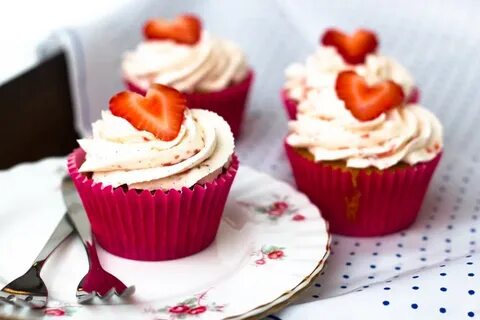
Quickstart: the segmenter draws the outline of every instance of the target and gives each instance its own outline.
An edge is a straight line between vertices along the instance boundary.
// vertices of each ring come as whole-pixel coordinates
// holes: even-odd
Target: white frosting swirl
[[[290,98],[299,101],[304,100],[310,91],[315,91],[334,87],[338,73],[347,70],[353,70],[365,78],[368,84],[370,85],[387,80],[392,80],[399,84],[403,89],[405,97],[409,97],[415,85],[413,79],[406,69],[396,61],[389,57],[383,56],[377,53],[368,54],[364,64],[350,65],[345,62],[342,57],[337,51],[335,47],[319,45],[315,53],[306,58],[306,64],[296,63],[289,66],[285,72],[287,80],[285,86]]]
[[[164,84],[183,92],[207,92],[221,90],[235,83],[242,81],[247,75],[248,69],[245,57],[240,48],[232,42],[226,40],[214,38],[204,31],[199,42],[193,45],[180,44],[170,40],[149,40],[139,44],[135,50],[125,54],[122,65],[123,72],[126,79],[146,91],[152,83]]]
[[[308,149],[316,161],[345,160],[347,167],[359,168],[374,167],[381,169],[388,168],[402,162],[412,165],[417,163],[432,160],[443,148],[441,123],[430,111],[416,104],[411,104],[395,108],[370,121],[358,121],[345,106],[344,102],[338,99],[334,89],[326,89],[318,92],[310,92],[307,98],[299,104],[299,113],[296,121],[289,121],[289,135],[286,142],[293,147]]]
[[[136,129],[125,119],[115,116],[108,111],[102,112],[102,119],[93,124],[93,138],[79,140],[79,144],[86,153],[86,159],[79,171],[84,172],[93,172],[93,180],[108,185],[115,187],[125,184],[132,188],[153,190],[158,189],[166,190],[192,186],[197,183],[203,183],[215,179],[229,163],[234,150],[234,140],[229,126],[221,117],[214,113],[206,110],[193,109],[185,111],[185,120],[177,137],[171,141],[163,141],[156,138],[152,133]]]

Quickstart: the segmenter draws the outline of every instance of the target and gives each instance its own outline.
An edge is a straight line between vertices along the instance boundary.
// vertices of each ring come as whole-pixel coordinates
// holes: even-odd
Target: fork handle
[[[39,272],[42,267],[45,261],[56,248],[72,233],[73,229],[68,222],[66,214],[65,214],[60,221],[53,232],[50,237],[33,263],[33,267],[35,267]]]

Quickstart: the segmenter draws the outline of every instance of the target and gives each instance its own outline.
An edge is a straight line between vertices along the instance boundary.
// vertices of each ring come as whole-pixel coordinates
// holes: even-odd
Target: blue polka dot
[[[412,288],[413,290],[417,290],[420,288],[417,286],[413,286]]]
[[[418,305],[414,303],[412,304],[411,305],[412,310],[413,309],[417,309],[418,307]]]
[[[420,251],[424,252],[425,250],[426,252],[426,248],[422,248],[424,247],[420,248]]]
[[[351,256],[355,255],[355,252],[350,252],[350,254]]]
[[[428,223],[425,227],[426,229],[430,229],[431,227],[430,223],[429,225]]]
[[[470,265],[474,264],[472,263],[474,262],[468,262],[465,264]]]
[[[369,285],[364,285],[363,288],[369,288]]]
[[[423,257],[419,260],[424,261],[426,261],[426,259],[427,258]]]
[[[375,269],[377,267],[374,265],[370,265],[370,268]]]
[[[470,241],[470,245],[475,245],[475,241]]]
[[[442,268],[446,266],[447,265],[443,264],[439,266]]]
[[[368,276],[368,279],[374,279],[374,276]]]
[[[338,245],[339,242],[338,241],[334,241],[333,244],[334,245]]]
[[[404,247],[403,246],[402,242],[401,244],[400,242],[397,246],[400,248]]]
[[[312,295],[313,298],[319,298],[319,296],[317,295]]]
[[[346,285],[342,285],[341,287],[340,285],[340,288],[345,289],[348,287]]]
[[[314,285],[317,287],[321,287],[321,284],[317,283]]]
[[[377,246],[381,246],[381,242],[377,242],[376,245]]]
[[[393,281],[391,280],[388,280],[384,282],[388,283],[391,283]]]
[[[349,279],[349,275],[343,275],[344,280],[345,279]]]
[[[474,277],[474,273],[468,273],[469,278],[470,277]]]
[[[474,295],[475,293],[475,291],[474,290],[470,290],[468,291],[469,295]]]
[[[452,225],[448,225],[447,228],[448,229],[450,230],[454,228],[453,227]]]
[[[445,240],[446,243],[451,243],[451,239],[447,238]]]
[[[427,241],[428,239],[428,237],[427,236],[423,236],[422,239],[423,241]]]
[[[416,275],[412,277],[413,279],[420,278],[418,277],[420,276]]]
[[[401,256],[402,255],[398,253],[397,252],[396,257],[400,258]]]
[[[351,266],[353,264],[350,262],[346,262],[347,267],[348,266]]]
[[[450,253],[452,251],[450,249],[446,249],[445,251],[446,253]]]
[[[359,241],[358,243],[357,241],[354,245],[355,247],[359,247],[360,245]]]
[[[443,287],[442,287],[439,289],[443,292],[446,292],[447,290],[447,288]]]
[[[392,288],[388,287],[384,287],[384,290],[390,290]]]
[[[399,271],[397,270],[401,270],[401,267],[400,266],[396,266],[395,269],[395,270]]]
[[[387,306],[391,303],[390,302],[385,300],[384,302],[383,300],[383,305]]]
[[[439,309],[440,313],[446,313],[446,309],[442,307],[442,308]]]
[[[471,228],[470,231],[471,233],[475,233],[476,231],[476,229],[475,228]]]
[[[471,312],[471,311],[466,314],[470,317],[474,317],[475,313],[474,315],[474,312]]]
[[[372,254],[373,256],[377,256],[378,254],[378,252],[373,252]]]
[[[440,273],[440,276],[446,276],[446,273]]]
[[[473,256],[471,255],[467,255],[466,258],[471,258]]]

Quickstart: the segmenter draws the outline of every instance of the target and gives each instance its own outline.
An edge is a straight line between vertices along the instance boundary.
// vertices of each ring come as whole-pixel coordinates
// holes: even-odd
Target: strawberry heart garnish
[[[169,21],[162,19],[155,19],[147,21],[144,26],[144,34],[147,39],[157,39],[155,40],[169,39],[179,43],[192,45],[198,42],[201,36],[202,25],[200,19],[193,15],[182,15],[177,17],[173,21]]]
[[[184,118],[184,113],[186,106],[186,99],[183,94],[173,88],[158,84],[153,84],[147,92],[145,97],[136,93],[128,91],[124,91],[117,94],[110,99],[110,110],[113,115],[121,117],[130,122],[136,129],[141,130],[149,131],[159,139],[166,141],[172,140],[176,138],[181,128]]]
[[[384,112],[401,104],[404,100],[404,94],[402,88],[397,84],[390,80],[379,83],[369,87],[364,79],[353,71],[345,71],[338,74],[336,82],[336,92],[338,97],[345,102],[346,108],[350,110],[354,117],[361,121],[368,121],[374,119]]]
[[[322,43],[327,46],[334,46],[347,63],[352,64],[356,64],[363,63],[367,55],[372,52],[377,48],[378,42],[375,33],[362,29],[357,30],[354,34],[350,36],[336,29],[328,29],[322,37]]]

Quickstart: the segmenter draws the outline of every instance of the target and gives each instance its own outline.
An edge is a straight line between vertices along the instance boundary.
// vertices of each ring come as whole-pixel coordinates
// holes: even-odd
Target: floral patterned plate
[[[231,192],[216,241],[204,251],[191,257],[165,262],[141,262],[123,259],[112,255],[100,249],[99,254],[104,266],[127,284],[135,284],[137,289],[134,300],[127,302],[116,302],[112,305],[78,305],[75,300],[75,290],[79,280],[86,273],[87,261],[79,240],[73,237],[54,253],[42,273],[50,294],[49,308],[39,311],[17,310],[10,306],[0,307],[0,316],[24,319],[61,317],[76,319],[138,319],[161,320],[190,319],[243,319],[260,318],[288,304],[296,294],[309,285],[313,279],[322,269],[329,252],[329,236],[326,223],[320,216],[319,211],[301,194],[288,185],[247,167],[241,167]],[[9,196],[0,198],[0,286],[23,272],[40,248],[65,210],[59,188],[61,178],[64,173],[64,159],[48,159],[37,163],[18,166],[0,173],[0,194]]]

